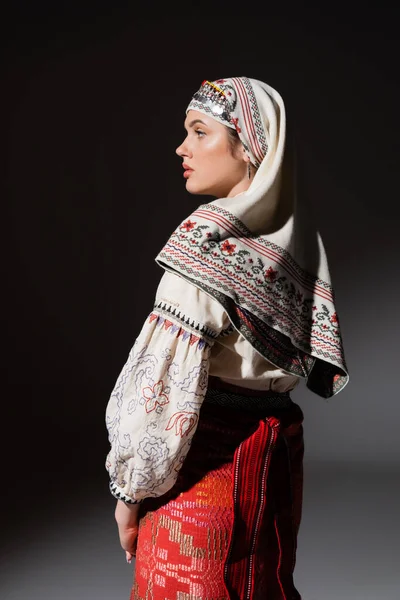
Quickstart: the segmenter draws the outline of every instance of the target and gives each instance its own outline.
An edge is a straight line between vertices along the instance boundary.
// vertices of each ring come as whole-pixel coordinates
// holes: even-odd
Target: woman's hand
[[[126,554],[126,559],[129,564],[133,556],[136,556],[137,539],[139,524],[138,516],[140,504],[128,504],[118,499],[115,511],[115,517],[118,527],[120,543]]]

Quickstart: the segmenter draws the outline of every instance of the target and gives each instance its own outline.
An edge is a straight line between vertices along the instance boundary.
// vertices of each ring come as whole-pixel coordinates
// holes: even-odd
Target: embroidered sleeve
[[[129,503],[141,502],[144,498],[162,495],[173,486],[187,454],[198,423],[200,410],[207,388],[210,350],[219,332],[184,314],[177,306],[173,306],[164,301],[156,301],[155,308],[146,321],[117,380],[106,409],[106,422],[111,448],[106,460],[106,465],[110,478],[110,489],[113,495]]]

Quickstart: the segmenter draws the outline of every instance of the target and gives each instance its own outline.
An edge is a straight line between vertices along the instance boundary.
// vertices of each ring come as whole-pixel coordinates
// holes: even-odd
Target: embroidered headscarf
[[[279,368],[305,379],[308,388],[323,398],[329,398],[343,389],[349,378],[344,356],[338,315],[324,245],[312,218],[312,212],[297,182],[294,148],[287,136],[285,105],[279,93],[264,82],[243,77],[204,81],[185,111],[197,110],[236,130],[252,162],[258,169],[248,190],[230,198],[220,198],[200,206],[179,225],[155,259],[160,266],[183,277],[216,299],[225,309],[233,325],[261,355]]]
[[[204,81],[199,89],[194,95],[186,110],[196,110],[212,117],[221,123],[236,130],[241,141],[253,165],[258,169],[268,150],[269,129],[268,124],[268,115],[264,109],[264,106],[257,103],[255,92],[248,78],[242,77],[229,79],[219,79],[214,82]]]

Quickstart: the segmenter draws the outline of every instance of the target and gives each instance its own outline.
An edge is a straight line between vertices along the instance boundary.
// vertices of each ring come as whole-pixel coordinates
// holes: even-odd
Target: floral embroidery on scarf
[[[181,225],[181,230],[184,231],[188,232],[192,230],[196,224],[195,222],[191,222],[190,219],[189,219]]]
[[[245,337],[255,349],[269,361],[292,374],[307,378],[308,387],[323,397],[329,397],[342,389],[348,381],[347,370],[343,355],[339,320],[334,304],[333,289],[329,283],[302,269],[287,250],[261,236],[254,236],[241,221],[227,210],[213,204],[200,205],[188,220],[193,226],[189,229],[178,227],[156,257],[157,263],[164,268],[170,268],[213,297],[224,307],[234,328]]]
[[[206,281],[212,278],[215,284],[222,288],[224,279],[237,281],[238,288],[242,287],[249,299],[249,305],[259,310],[265,311],[265,305],[270,305],[272,314],[279,315],[283,323],[294,315],[302,326],[306,338],[312,324],[316,330],[327,332],[334,337],[339,338],[340,334],[337,313],[329,310],[326,304],[321,303],[318,312],[312,316],[313,296],[306,297],[296,287],[293,281],[284,273],[274,266],[265,264],[264,260],[256,254],[252,257],[250,250],[242,248],[228,238],[222,241],[218,231],[206,231],[212,228],[208,225],[201,225],[194,222],[189,231],[178,228],[171,237],[169,244],[163,250],[160,256],[169,259],[169,252],[173,251],[175,264],[181,254],[185,269],[192,262],[196,265],[196,255],[206,263],[202,273],[199,269],[198,274]],[[218,261],[223,265],[224,269],[217,278],[215,274]],[[278,324],[278,319],[273,317],[268,320],[270,325]],[[189,257],[184,253],[189,246],[194,252]],[[299,331],[299,345],[301,342],[301,331]]]

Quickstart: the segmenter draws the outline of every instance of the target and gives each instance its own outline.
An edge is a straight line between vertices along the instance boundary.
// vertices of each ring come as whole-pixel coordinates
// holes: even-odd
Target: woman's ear
[[[246,150],[242,144],[242,157],[245,163],[249,163],[250,162],[250,158]]]

